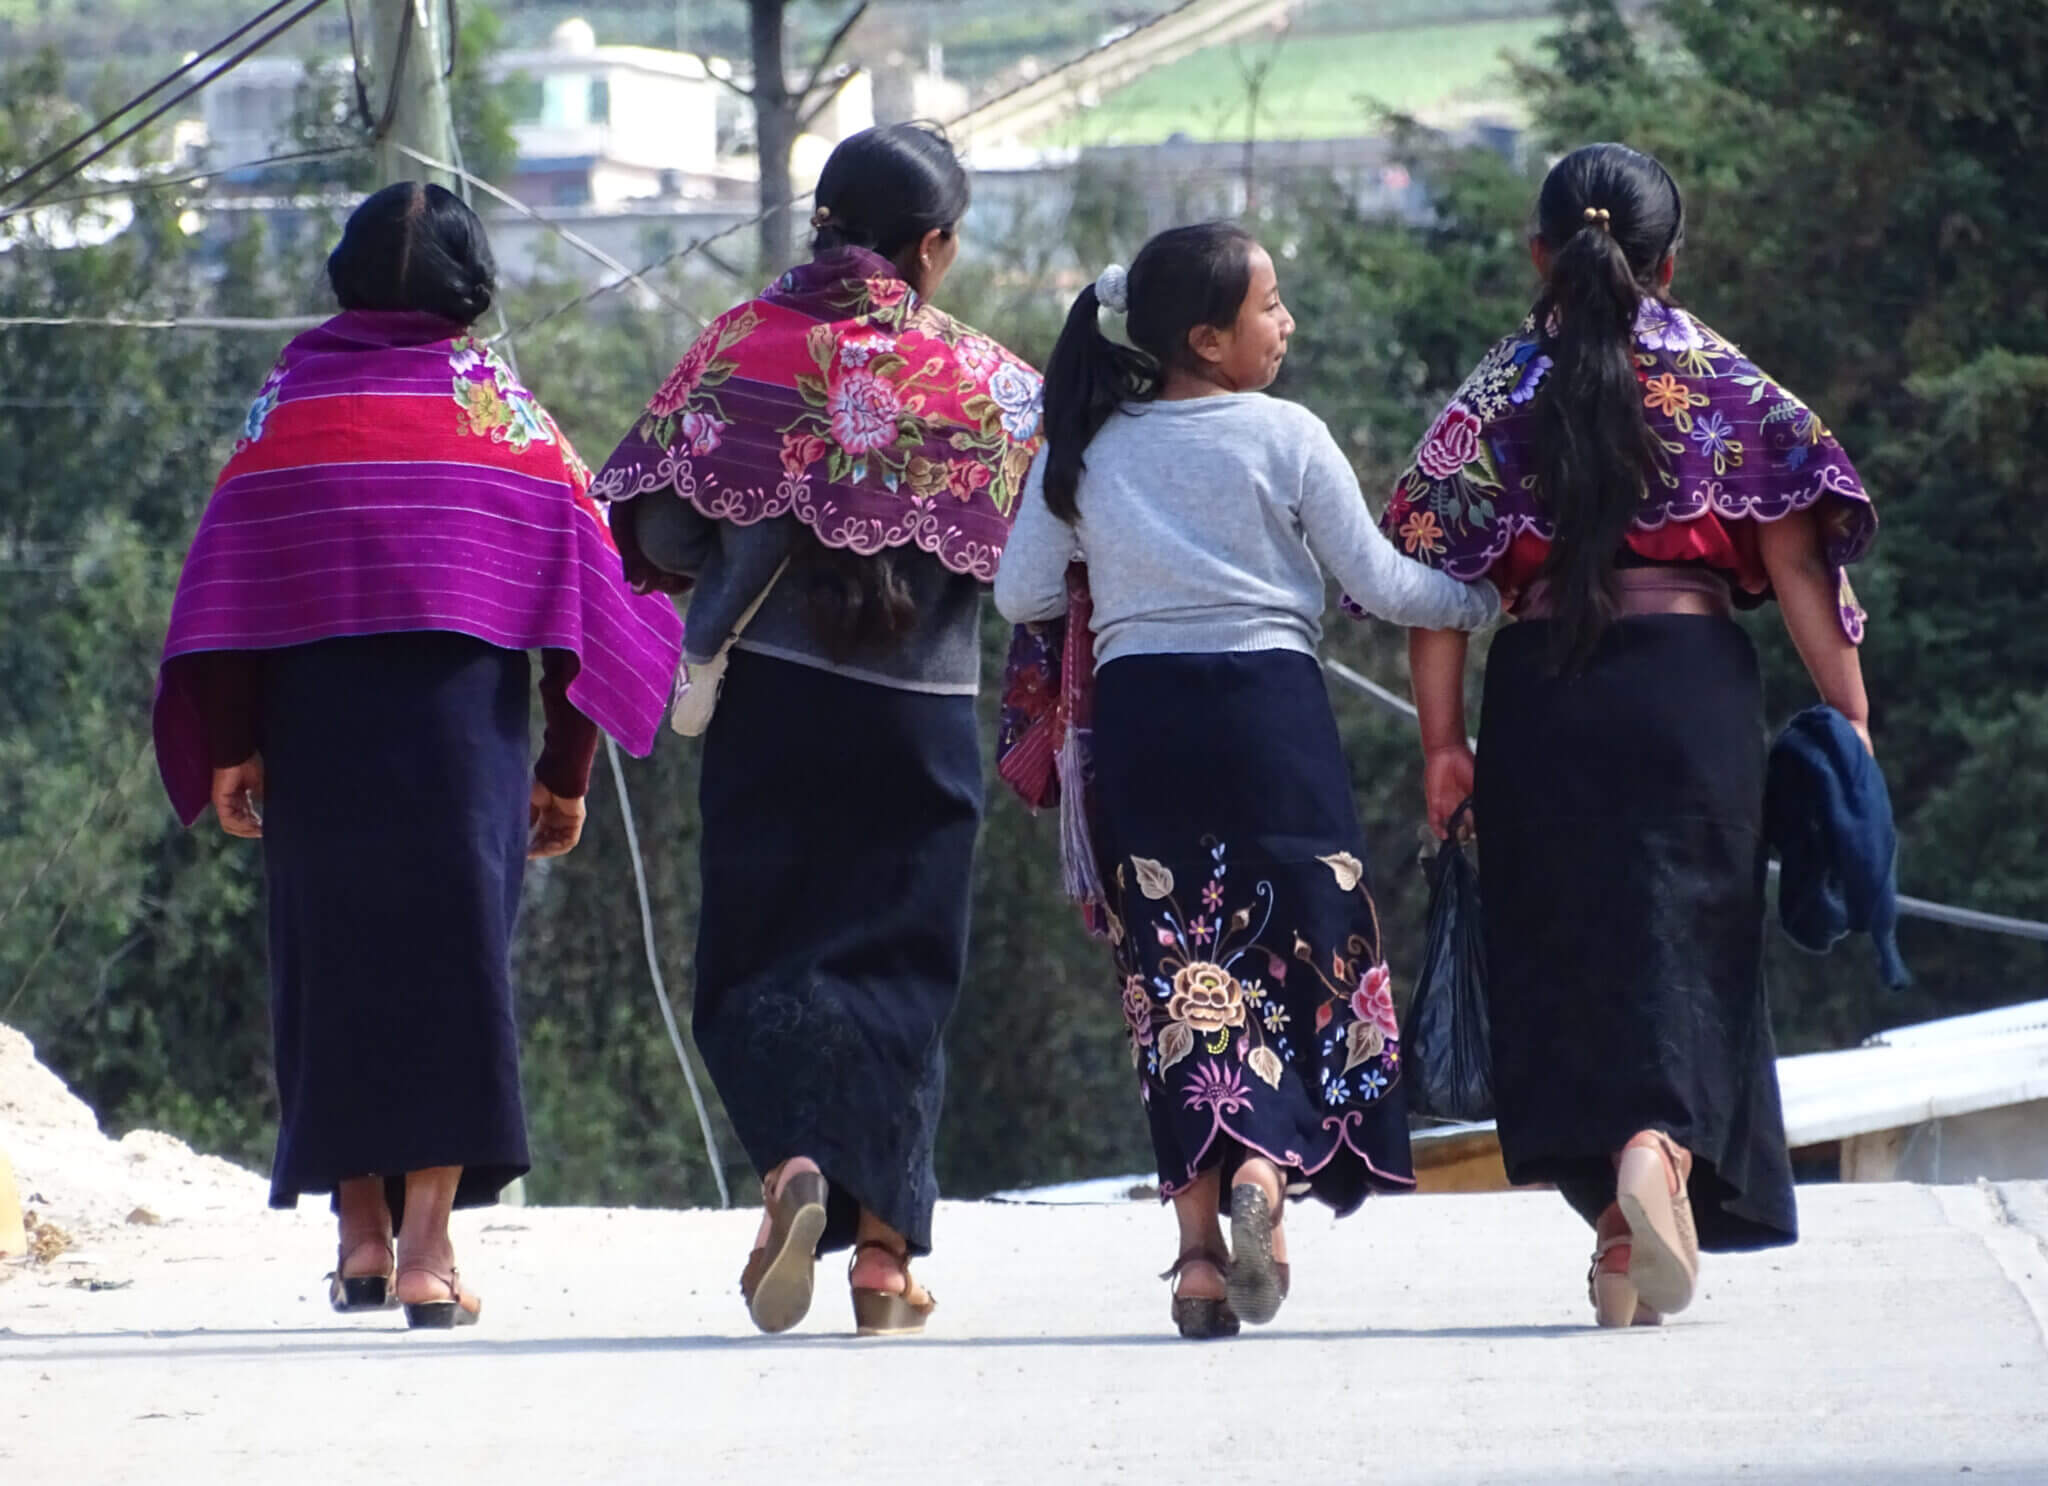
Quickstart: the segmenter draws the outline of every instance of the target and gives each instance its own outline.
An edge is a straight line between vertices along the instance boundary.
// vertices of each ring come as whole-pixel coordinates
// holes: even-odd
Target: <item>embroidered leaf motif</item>
[[[1385,1035],[1378,1026],[1370,1022],[1356,1021],[1347,1028],[1347,1058],[1343,1069],[1347,1073],[1362,1063],[1377,1058],[1385,1049]]]
[[[1334,1009],[1330,1002],[1326,1001],[1318,1006],[1315,1021],[1315,1028],[1319,1033],[1328,1027],[1334,1016]]]
[[[1168,897],[1174,892],[1174,879],[1170,870],[1161,863],[1152,859],[1133,857],[1131,861],[1136,874],[1141,891],[1147,899],[1160,900]]]
[[[815,407],[825,407],[829,398],[825,381],[820,377],[806,373],[800,373],[796,379],[797,388],[808,404]]]
[[[1172,1022],[1158,1036],[1159,1067],[1161,1074],[1191,1054],[1195,1044],[1195,1035],[1192,1028],[1181,1022]]]
[[[1112,946],[1116,947],[1122,944],[1125,934],[1123,922],[1113,910],[1105,907],[1105,912],[1109,937]]]
[[[1252,1052],[1246,1061],[1253,1072],[1270,1086],[1277,1089],[1280,1084],[1284,1066],[1280,1057],[1269,1047],[1261,1046]]]
[[[1356,889],[1362,880],[1364,873],[1363,863],[1348,851],[1317,857],[1321,862],[1331,870],[1341,890],[1348,893]]]

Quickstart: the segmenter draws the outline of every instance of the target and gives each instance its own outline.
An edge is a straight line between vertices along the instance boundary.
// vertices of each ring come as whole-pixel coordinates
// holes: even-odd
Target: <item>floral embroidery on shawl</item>
[[[593,495],[611,501],[669,489],[708,517],[743,524],[794,513],[825,543],[864,554],[913,543],[956,572],[992,579],[1036,446],[1042,399],[1041,378],[1000,346],[921,301],[884,259],[855,248],[792,270],[762,296],[723,315],[693,344],[594,482]]]
[[[507,445],[517,453],[523,453],[534,444],[552,445],[563,444],[549,415],[519,381],[494,349],[466,335],[453,341],[450,353],[454,400],[464,413],[461,431]]]
[[[1820,506],[1828,560],[1838,569],[1840,618],[1850,639],[1861,641],[1865,617],[1842,570],[1866,553],[1876,530],[1875,512],[1847,455],[1812,410],[1746,359],[1739,349],[1682,309],[1646,300],[1635,324],[1635,361],[1647,419],[1666,457],[1656,488],[1647,491],[1634,528],[1639,534],[1706,519],[1767,522]],[[1520,536],[1531,533],[1547,543],[1555,532],[1536,495],[1530,407],[1552,365],[1533,317],[1487,353],[1422,439],[1382,518],[1383,529],[1408,555],[1469,582],[1489,574]]]

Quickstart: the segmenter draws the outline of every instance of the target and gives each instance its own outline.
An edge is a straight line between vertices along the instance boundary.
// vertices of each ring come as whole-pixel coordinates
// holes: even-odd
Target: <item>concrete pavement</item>
[[[1153,1205],[947,1205],[938,1218],[939,1252],[919,1270],[942,1301],[929,1337],[911,1342],[854,1341],[839,1264],[827,1261],[810,1321],[783,1339],[750,1332],[735,1283],[753,1214],[505,1209],[457,1217],[466,1278],[487,1297],[483,1325],[461,1334],[406,1334],[399,1316],[332,1317],[320,1279],[334,1251],[324,1212],[267,1213],[251,1188],[189,1205],[163,1224],[104,1227],[78,1252],[0,1280],[0,1483],[50,1483],[599,1482],[1145,1483],[1208,1479],[1352,1482],[1798,1482],[2048,1481],[2048,1186],[1804,1188],[1805,1242],[1788,1252],[1710,1260],[1698,1305],[1661,1331],[1594,1332],[1582,1286],[1588,1237],[1554,1195],[1381,1199],[1341,1226],[1320,1210],[1294,1209],[1295,1294],[1276,1323],[1230,1342],[1190,1345],[1172,1335],[1157,1273],[1173,1255],[1171,1224]]]

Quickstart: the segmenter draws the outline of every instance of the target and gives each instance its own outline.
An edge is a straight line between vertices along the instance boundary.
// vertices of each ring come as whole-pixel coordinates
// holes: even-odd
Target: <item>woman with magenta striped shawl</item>
[[[399,183],[357,209],[327,267],[343,313],[290,343],[263,386],[200,526],[179,582],[153,719],[161,772],[180,819],[191,825],[210,802],[227,833],[263,842],[280,1126],[270,1202],[289,1209],[302,1193],[334,1193],[341,1238],[328,1298],[337,1311],[405,1306],[409,1325],[468,1325],[481,1309],[458,1275],[447,1225],[451,1208],[487,1204],[529,1167],[508,956],[525,863],[575,846],[599,727],[638,754],[649,751],[680,655],[680,624],[666,600],[632,595],[585,469],[548,415],[469,328],[492,303],[494,267],[479,219],[441,187]],[[536,765],[529,747],[529,650],[541,650],[546,736]]]

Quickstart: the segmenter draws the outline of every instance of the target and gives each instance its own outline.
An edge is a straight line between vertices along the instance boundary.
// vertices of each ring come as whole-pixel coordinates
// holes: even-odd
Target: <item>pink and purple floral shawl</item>
[[[955,573],[993,579],[1037,443],[1042,396],[1040,375],[999,345],[920,300],[885,258],[848,248],[792,270],[759,297],[722,315],[695,342],[595,479],[592,495],[612,502],[669,490],[709,518],[744,525],[793,514],[828,545],[866,555],[908,544],[930,554]],[[627,532],[620,540],[631,576],[648,576]]]

